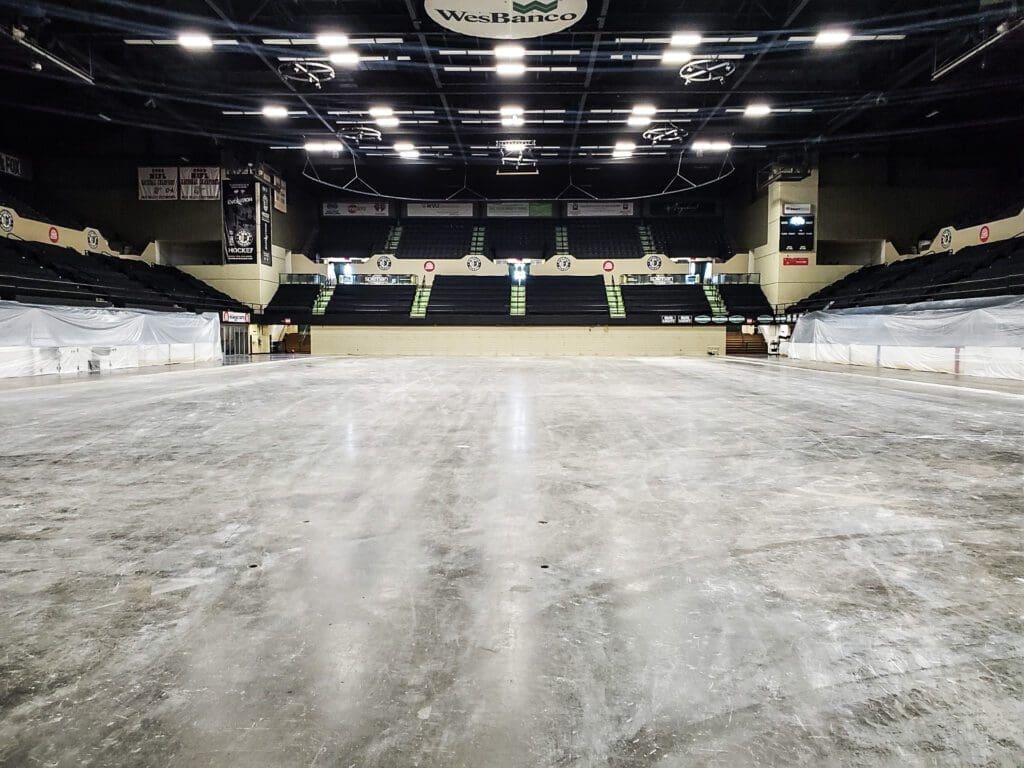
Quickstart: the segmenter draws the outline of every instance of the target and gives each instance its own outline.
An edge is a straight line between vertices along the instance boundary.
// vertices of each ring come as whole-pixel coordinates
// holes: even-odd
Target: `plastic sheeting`
[[[117,310],[35,305],[0,302],[0,378],[121,369],[186,362],[213,362],[221,360],[220,322],[217,314],[164,313],[141,310]]]
[[[1024,379],[1024,297],[999,297],[985,299],[849,309],[811,313],[798,320],[788,355],[794,359],[850,365],[918,370],[997,378]]]

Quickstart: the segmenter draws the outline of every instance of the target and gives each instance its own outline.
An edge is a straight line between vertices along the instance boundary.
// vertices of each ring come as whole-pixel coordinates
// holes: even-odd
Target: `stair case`
[[[605,288],[609,309],[610,317],[614,319],[620,319],[626,317],[624,306],[622,299],[620,286],[616,284],[606,284]]]
[[[519,284],[513,284],[511,288],[510,305],[510,315],[514,317],[522,317],[526,315],[526,289],[525,285]]]
[[[556,239],[555,248],[556,255],[570,255],[567,228],[563,225],[556,227],[555,234]]]
[[[728,315],[728,311],[716,284],[704,283],[703,288],[706,296],[712,309],[712,315],[718,317],[724,317]]]
[[[336,285],[330,284],[322,287],[315,301],[312,314],[315,316],[323,316],[333,296]]]
[[[391,228],[386,239],[384,251],[388,254],[392,254],[396,253],[399,246],[402,234],[402,224],[397,224]]]
[[[645,256],[655,255],[657,251],[649,225],[644,222],[638,225],[638,231],[643,252]]]
[[[424,283],[419,286],[413,303],[410,318],[417,318],[421,319],[426,317],[432,287]]]
[[[486,240],[486,231],[484,226],[475,226],[473,229],[469,255],[481,256],[485,256]]]

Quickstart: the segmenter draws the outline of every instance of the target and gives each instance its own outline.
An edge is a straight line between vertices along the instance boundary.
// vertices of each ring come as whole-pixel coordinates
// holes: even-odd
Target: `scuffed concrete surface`
[[[347,359],[204,371],[0,393],[0,766],[293,766],[474,768],[744,766],[1018,766],[1024,763],[1024,400],[1014,396],[710,360],[381,360]]]

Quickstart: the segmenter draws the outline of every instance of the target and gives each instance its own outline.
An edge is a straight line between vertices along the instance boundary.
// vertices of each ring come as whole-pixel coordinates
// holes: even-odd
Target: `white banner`
[[[139,200],[179,200],[178,179],[178,167],[140,167],[138,171],[139,189]]]
[[[282,213],[287,213],[288,209],[287,182],[281,177],[274,177],[273,201],[274,209]]]
[[[182,200],[195,201],[215,201],[220,199],[221,189],[221,168],[212,166],[192,166],[179,168],[180,182],[180,196]]]
[[[322,206],[322,217],[387,217],[391,216],[390,204],[386,202],[363,203],[359,202],[325,202]]]
[[[462,218],[472,218],[474,214],[474,203],[452,203],[446,202],[444,203],[408,203],[406,209],[407,217],[439,217]]]
[[[634,215],[634,204],[630,202],[573,202],[568,204],[567,216],[572,217],[629,217]]]
[[[507,202],[503,203],[487,203],[486,210],[487,217],[503,217],[512,218],[529,217],[531,213],[531,207],[529,202]]]

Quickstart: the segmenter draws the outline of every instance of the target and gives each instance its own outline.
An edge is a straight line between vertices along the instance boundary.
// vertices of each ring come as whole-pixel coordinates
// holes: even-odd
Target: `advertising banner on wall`
[[[634,202],[609,202],[599,201],[597,202],[572,202],[568,204],[567,216],[572,217],[629,217],[634,215]]]
[[[260,204],[260,260],[264,266],[273,266],[272,245],[272,205],[273,191],[271,187],[263,183],[258,184]]]
[[[179,200],[178,168],[174,166],[168,167],[138,167],[139,199],[145,201]]]
[[[256,181],[251,179],[224,181],[222,199],[223,220],[224,258],[226,263],[243,264],[255,264],[258,260],[258,254],[261,245],[259,241]]]
[[[283,178],[275,175],[274,180],[273,195],[274,209],[282,213],[288,213],[287,183]]]
[[[391,213],[390,203],[384,202],[352,202],[338,201],[336,202],[325,202],[322,206],[322,216],[327,218],[336,217],[389,217]]]
[[[457,203],[445,202],[443,203],[408,203],[406,207],[406,213],[408,217],[438,217],[461,218],[472,218],[474,214],[474,203]]]
[[[554,215],[554,203],[536,202],[499,202],[497,203],[487,203],[486,214],[489,217],[516,218],[548,218]]]
[[[27,180],[32,178],[32,174],[31,165],[27,158],[22,157],[12,154],[0,152],[0,173],[18,178]]]
[[[180,199],[190,201],[215,201],[220,199],[221,191],[221,169],[216,166],[188,166],[179,168]]]

